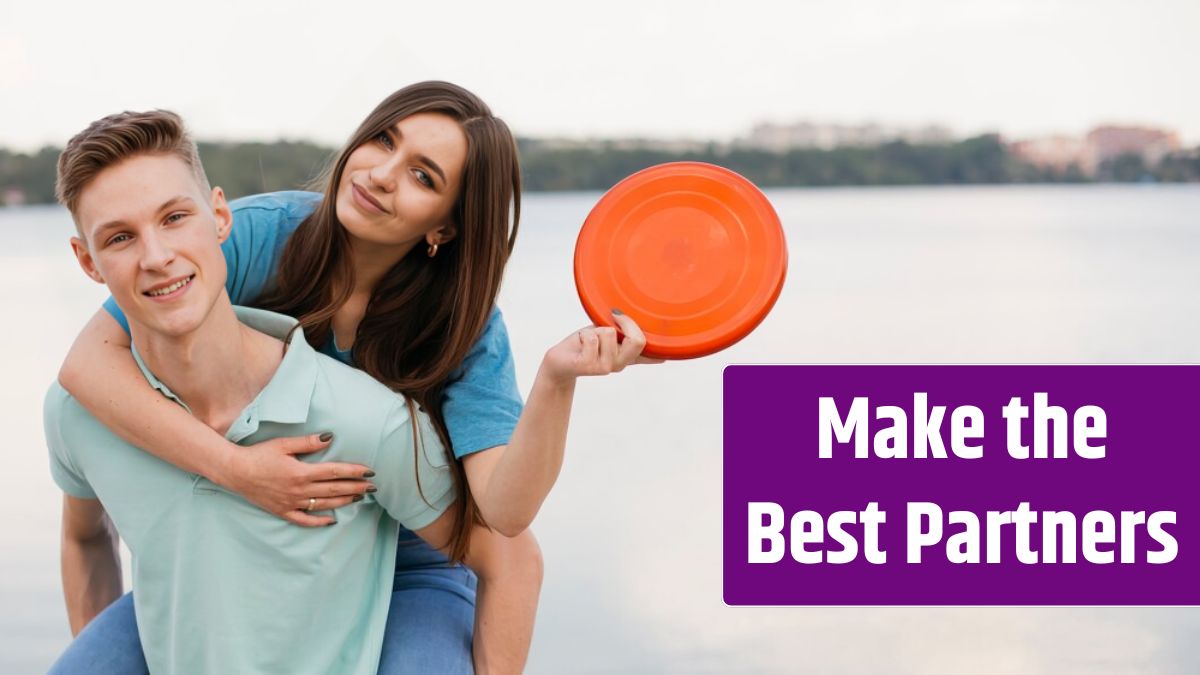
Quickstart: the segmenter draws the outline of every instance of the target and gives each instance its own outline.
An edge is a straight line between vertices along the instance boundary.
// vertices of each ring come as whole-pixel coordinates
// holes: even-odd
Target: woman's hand
[[[645,335],[631,318],[614,309],[612,315],[624,338],[619,340],[617,328],[602,326],[588,326],[577,331],[550,349],[544,357],[543,367],[548,378],[561,385],[568,385],[580,376],[605,375],[622,371],[626,366],[636,363],[662,363],[662,359],[651,359],[640,356],[646,344]]]
[[[333,462],[309,463],[300,460],[295,456],[325,450],[332,440],[332,433],[299,437],[286,437],[273,439],[249,446],[235,446],[225,467],[215,481],[242,496],[258,507],[297,525],[314,527],[330,525],[337,521],[333,517],[311,515],[309,511],[321,511],[337,508],[360,500],[363,494],[374,489],[366,479],[375,475],[369,467],[357,464]]]

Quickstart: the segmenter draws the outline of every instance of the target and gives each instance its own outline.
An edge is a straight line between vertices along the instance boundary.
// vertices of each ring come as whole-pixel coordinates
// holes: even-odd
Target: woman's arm
[[[71,634],[76,637],[90,621],[122,594],[121,565],[118,550],[118,536],[101,503],[95,499],[82,499],[63,494],[61,572]]]
[[[574,333],[546,353],[509,444],[474,453],[464,458],[464,466],[471,489],[485,521],[502,534],[514,537],[529,526],[556,480],[561,469],[576,377],[588,375],[604,375],[620,371],[635,362],[654,362],[640,357],[646,338],[635,322],[627,316],[614,312],[614,319],[624,335],[623,341],[618,342],[616,329],[609,327],[588,327]]]
[[[334,508],[350,503],[354,495],[366,492],[370,468],[356,464],[336,463],[309,464],[298,460],[295,456],[325,449],[329,443],[316,435],[275,439],[244,448],[232,443],[151,388],[131,355],[129,336],[103,308],[87,324],[71,348],[59,374],[59,383],[102,423],[130,443],[182,469],[203,476],[239,494],[262,509],[302,526],[324,526],[336,521],[331,517],[315,517],[302,510],[310,497],[331,498],[321,508]]]

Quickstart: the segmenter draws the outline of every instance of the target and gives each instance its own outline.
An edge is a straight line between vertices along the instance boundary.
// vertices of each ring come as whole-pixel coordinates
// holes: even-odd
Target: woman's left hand
[[[543,363],[547,375],[561,384],[566,384],[581,376],[596,376],[619,372],[629,365],[637,363],[662,363],[662,359],[653,359],[640,356],[647,342],[644,333],[630,317],[614,309],[613,317],[623,338],[619,340],[617,328],[591,325],[580,329],[553,347],[546,353]]]

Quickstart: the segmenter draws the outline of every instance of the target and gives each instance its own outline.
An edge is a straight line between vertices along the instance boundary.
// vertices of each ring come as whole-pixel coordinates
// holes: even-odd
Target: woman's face
[[[467,140],[459,124],[450,117],[436,113],[418,113],[401,120],[391,128],[353,150],[349,156],[338,186],[336,209],[337,217],[353,239],[368,243],[396,248],[401,256],[421,241],[441,244],[452,239],[456,231],[452,218],[452,210],[459,193],[467,149]]]

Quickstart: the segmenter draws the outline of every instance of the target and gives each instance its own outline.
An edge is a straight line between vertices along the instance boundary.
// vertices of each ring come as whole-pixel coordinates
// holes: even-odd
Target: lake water
[[[579,385],[563,474],[534,526],[546,559],[546,578],[529,668],[530,673],[599,672],[658,673],[1200,673],[1194,638],[1200,631],[1200,609],[1183,608],[728,608],[721,600],[721,370],[729,363],[1189,363],[1200,362],[1200,186],[1076,186],[793,190],[768,192],[786,227],[790,256],[788,280],[774,311],[752,336],[725,352],[701,360],[643,367]],[[69,640],[58,576],[60,494],[49,477],[40,420],[41,398],[71,340],[105,294],[79,272],[66,244],[73,227],[66,212],[53,206],[0,210],[0,314],[9,318],[0,336],[4,381],[0,400],[7,464],[0,476],[4,538],[0,580],[0,673],[42,672]],[[527,391],[544,349],[587,322],[574,291],[571,263],[575,234],[599,193],[527,195],[522,229],[501,298],[516,355],[520,384]]]

